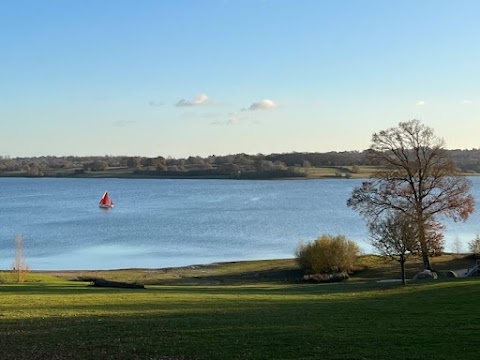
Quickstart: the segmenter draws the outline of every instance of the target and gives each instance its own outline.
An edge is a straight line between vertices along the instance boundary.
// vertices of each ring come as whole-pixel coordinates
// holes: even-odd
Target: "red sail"
[[[112,204],[111,199],[109,197],[107,192],[105,192],[101,200],[100,201],[100,205],[104,205],[109,206]]]

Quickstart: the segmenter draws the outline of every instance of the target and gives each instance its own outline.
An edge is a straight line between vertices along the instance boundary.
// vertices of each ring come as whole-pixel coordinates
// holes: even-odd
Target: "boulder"
[[[424,270],[418,273],[413,277],[413,281],[427,281],[436,280],[438,277],[437,273],[429,270]]]
[[[457,273],[451,270],[447,270],[449,271],[444,272],[444,276],[448,278],[458,278],[458,277]]]

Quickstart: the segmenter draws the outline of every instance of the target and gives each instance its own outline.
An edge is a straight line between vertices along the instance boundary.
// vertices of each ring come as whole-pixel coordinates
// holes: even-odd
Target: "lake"
[[[300,241],[310,241],[322,234],[343,234],[356,242],[366,252],[371,252],[365,225],[357,213],[346,207],[346,202],[352,191],[362,180],[295,180],[263,181],[135,179],[70,179],[48,178],[0,178],[0,269],[10,269],[15,253],[15,239],[18,234],[24,234],[24,256],[33,270],[86,269],[107,269],[141,267],[155,268],[229,261],[282,258],[292,258]],[[475,212],[466,223],[447,222],[446,250],[451,250],[454,238],[460,239],[466,252],[468,244],[480,230],[480,212]],[[98,208],[98,201],[106,189],[116,204],[114,209],[106,210]],[[480,177],[472,177],[472,193],[478,201],[480,197]]]

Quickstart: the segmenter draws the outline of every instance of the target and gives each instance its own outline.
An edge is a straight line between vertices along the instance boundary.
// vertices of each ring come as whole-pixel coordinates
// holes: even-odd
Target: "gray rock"
[[[413,277],[413,281],[419,281],[417,280],[427,281],[436,280],[438,277],[437,273],[429,270],[424,270],[418,273]]]

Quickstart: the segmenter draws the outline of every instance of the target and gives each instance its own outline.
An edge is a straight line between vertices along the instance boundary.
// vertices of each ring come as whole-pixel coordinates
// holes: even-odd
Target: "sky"
[[[480,148],[480,20],[480,1],[410,0],[397,1],[373,0],[79,0],[0,0],[0,156],[62,156],[113,155],[181,157],[247,153],[318,152],[368,149],[373,133],[412,119],[419,119],[445,140],[448,149]]]

